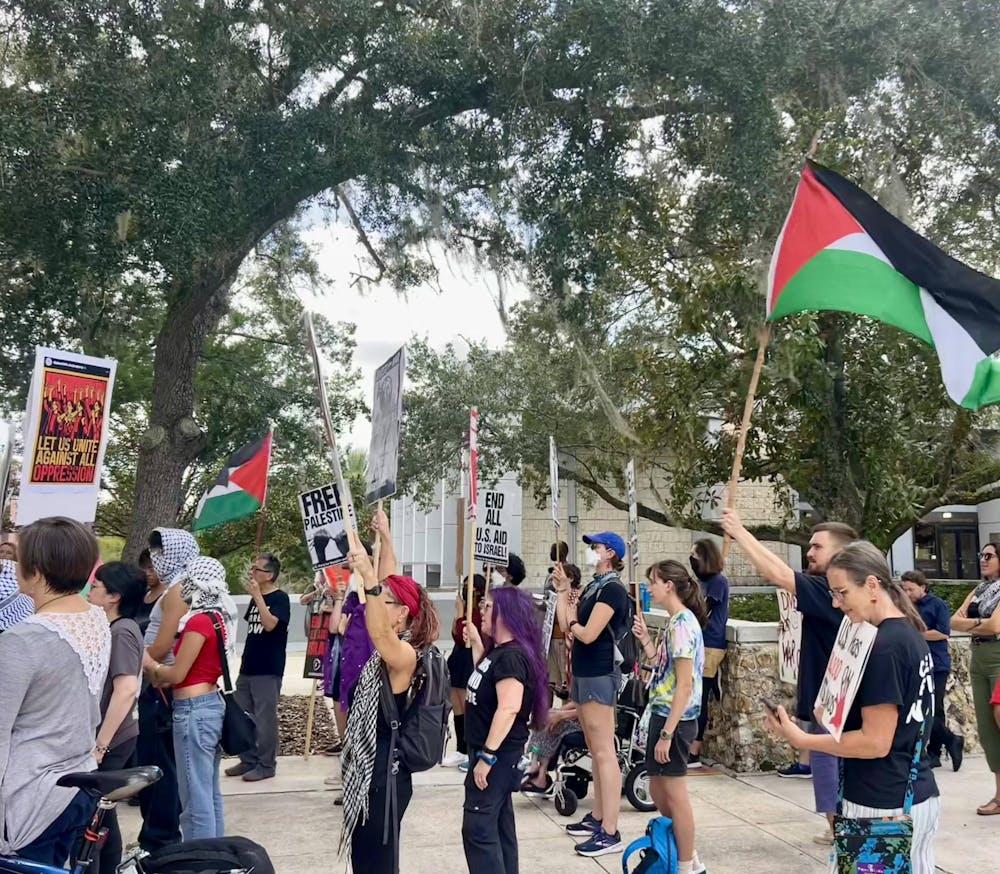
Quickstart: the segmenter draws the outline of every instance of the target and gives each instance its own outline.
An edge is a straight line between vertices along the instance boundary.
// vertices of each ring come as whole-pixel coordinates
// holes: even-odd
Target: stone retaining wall
[[[779,681],[777,644],[772,642],[752,643],[730,642],[727,655],[722,665],[720,682],[723,692],[722,702],[712,702],[709,727],[705,743],[705,756],[737,772],[769,771],[793,761],[794,754],[786,743],[766,731],[760,697],[765,696],[791,710],[795,703],[795,690]],[[953,665],[946,699],[949,728],[965,736],[967,752],[979,752],[979,748],[969,676],[970,645],[967,639],[952,639],[950,643]]]

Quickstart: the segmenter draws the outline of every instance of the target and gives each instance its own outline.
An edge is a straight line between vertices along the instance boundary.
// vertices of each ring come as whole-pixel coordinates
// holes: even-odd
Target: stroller
[[[656,808],[650,795],[645,760],[645,743],[639,736],[639,725],[644,709],[644,696],[637,694],[637,687],[642,690],[642,681],[636,677],[628,677],[616,705],[616,730],[615,743],[617,758],[622,775],[623,793],[634,808],[641,812],[653,812]],[[581,762],[589,756],[582,731],[576,731],[565,735],[556,756],[555,776],[550,794],[554,801],[556,811],[563,816],[571,816],[576,812],[579,800],[585,797],[593,777],[588,762],[586,766]]]

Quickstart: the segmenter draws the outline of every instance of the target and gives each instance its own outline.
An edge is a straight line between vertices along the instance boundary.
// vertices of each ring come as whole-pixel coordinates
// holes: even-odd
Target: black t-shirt
[[[256,603],[252,598],[244,617],[248,625],[247,636],[242,659],[241,674],[248,676],[282,676],[284,672],[290,613],[290,602],[288,594],[278,589],[262,596],[267,608],[278,620],[278,624],[269,632],[264,629]]]
[[[529,734],[528,726],[534,700],[534,680],[528,656],[520,645],[513,641],[494,648],[484,656],[476,666],[466,687],[465,731],[467,742],[471,749],[478,750],[485,746],[492,722],[498,706],[497,685],[502,679],[516,679],[524,685],[521,706],[512,726],[497,752],[519,751],[523,749]]]
[[[798,611],[803,614],[800,659],[798,675],[798,698],[796,716],[801,720],[815,723],[814,706],[844,615],[832,602],[828,581],[826,575],[811,575],[795,572],[795,592]]]
[[[587,624],[596,605],[602,603],[609,605],[613,611],[612,617],[599,636],[591,643],[584,643],[578,639],[574,640],[572,648],[572,671],[574,676],[583,677],[598,677],[612,674],[615,668],[614,657],[616,637],[621,636],[628,611],[629,594],[616,575],[608,574],[609,578],[601,588],[596,597],[592,594],[580,600],[577,613],[578,622],[582,625]]]
[[[844,759],[844,798],[857,804],[883,809],[902,808],[917,737],[927,722],[926,746],[934,711],[933,663],[926,640],[905,618],[885,619],[879,626],[875,643],[859,687],[859,691],[845,722],[845,731],[859,730],[862,725],[862,707],[893,703],[898,709],[897,725],[889,755],[879,759]],[[921,757],[914,789],[914,803],[920,803],[939,793],[925,753]]]

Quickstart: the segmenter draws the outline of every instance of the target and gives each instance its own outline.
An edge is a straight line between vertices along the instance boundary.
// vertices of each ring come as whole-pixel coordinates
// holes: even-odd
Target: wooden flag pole
[[[474,578],[475,558],[475,547],[478,530],[477,519],[471,518],[469,521],[469,527],[470,531],[468,557],[469,557],[466,591],[466,621],[471,624],[473,619]]]
[[[380,570],[380,560],[382,543],[380,531],[376,531],[373,547],[373,561],[377,582],[381,583],[383,579]],[[383,500],[379,499],[377,506],[378,513],[383,511]]]
[[[771,323],[769,320],[758,333],[758,349],[748,389],[738,438],[731,476],[727,489],[725,506],[730,509],[735,506],[736,493],[741,472],[747,437],[752,416],[756,393],[771,333]],[[731,539],[727,533],[724,537],[722,555],[724,563],[726,559],[731,545]]]
[[[332,464],[338,489],[342,514],[351,550],[363,549],[355,526],[354,507],[349,485],[343,473],[325,385],[322,365],[319,355],[311,315],[307,310],[303,317],[305,329],[307,349],[310,354],[317,386],[321,417],[328,442]],[[364,605],[366,597],[363,585],[358,588],[359,601]]]

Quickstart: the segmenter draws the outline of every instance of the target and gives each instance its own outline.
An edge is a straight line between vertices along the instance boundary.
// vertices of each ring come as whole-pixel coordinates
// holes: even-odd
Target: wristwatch
[[[376,584],[372,589],[365,588],[364,591],[367,596],[376,597],[380,595],[383,590],[383,586],[380,584]]]
[[[666,729],[662,729],[659,734],[660,739],[666,741],[671,741],[674,735],[673,732],[667,731]]]
[[[491,767],[495,766],[497,762],[497,756],[488,754],[484,749],[483,751],[478,752],[476,758],[484,762]]]

